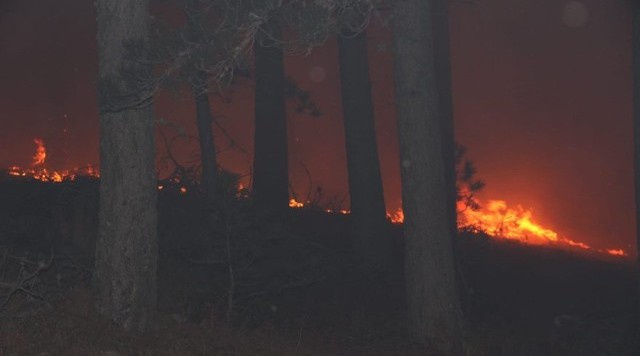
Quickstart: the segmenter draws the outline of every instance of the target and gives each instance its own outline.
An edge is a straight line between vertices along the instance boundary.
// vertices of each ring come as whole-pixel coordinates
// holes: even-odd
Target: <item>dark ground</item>
[[[207,213],[196,197],[163,189],[160,198],[159,312],[155,329],[141,336],[127,335],[94,312],[90,287],[93,241],[97,227],[97,184],[93,179],[57,184],[12,179],[0,181],[0,263],[0,355],[432,355],[405,338],[402,275],[402,241],[400,227],[389,225],[389,236],[395,240],[395,264],[386,275],[368,279],[358,272],[349,257],[347,216],[305,209],[291,210],[289,217],[279,222],[255,212],[245,200],[227,205],[224,213]],[[463,300],[467,311],[468,355],[640,355],[634,323],[635,308],[638,303],[636,267],[622,259],[583,255],[463,234],[459,237],[460,265],[464,273]],[[227,247],[232,253],[233,289],[228,267]],[[216,221],[211,227],[203,226],[203,221]]]

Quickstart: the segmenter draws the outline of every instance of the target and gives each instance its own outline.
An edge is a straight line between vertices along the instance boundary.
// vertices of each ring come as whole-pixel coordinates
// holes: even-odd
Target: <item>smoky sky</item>
[[[567,237],[599,247],[621,247],[635,253],[635,232],[632,176],[631,57],[631,19],[628,1],[493,0],[451,1],[451,48],[454,110],[457,140],[468,148],[468,154],[477,166],[478,176],[488,184],[480,196],[481,200],[498,199],[533,210],[535,220]],[[34,148],[33,137],[42,137],[48,145],[51,168],[98,163],[98,124],[95,83],[97,64],[95,37],[95,12],[91,0],[38,1],[34,0],[6,0],[0,3],[0,111],[0,166],[29,165]],[[309,92],[324,114],[317,119],[296,113],[291,103],[288,118],[291,180],[294,191],[302,199],[321,188],[325,199],[338,205],[348,193],[336,41],[331,39],[307,56],[290,56],[285,59],[287,73]],[[373,18],[368,34],[376,121],[386,200],[389,211],[400,207],[400,182],[396,133],[391,35],[384,18]],[[224,130],[214,127],[222,166],[247,176],[250,172],[253,130],[253,82],[243,77],[227,93],[230,103],[213,96],[213,111]],[[171,124],[159,124],[165,136],[196,135],[192,98],[183,90],[160,93],[156,102],[156,116]],[[188,136],[175,138],[172,147],[185,165],[195,161],[197,146]],[[159,157],[167,149],[159,138]]]

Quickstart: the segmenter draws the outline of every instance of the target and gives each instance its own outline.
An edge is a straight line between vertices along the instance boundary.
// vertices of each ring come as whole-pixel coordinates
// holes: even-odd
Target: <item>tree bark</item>
[[[208,75],[204,69],[198,67],[198,63],[206,63],[207,50],[204,51],[197,51],[188,70],[188,79],[194,98],[196,110],[196,120],[199,138],[201,165],[202,170],[201,179],[201,187],[205,194],[209,203],[213,203],[216,197],[217,181],[217,159],[215,149],[215,140],[212,128],[213,118],[211,106],[208,94]],[[199,0],[187,0],[185,4],[185,14],[187,18],[187,27],[188,33],[192,42],[201,44],[205,42],[203,30],[203,18],[202,11]]]
[[[255,59],[255,116],[253,196],[258,205],[267,210],[277,214],[284,213],[288,207],[289,196],[288,181],[287,132],[285,105],[285,91],[283,53],[281,49],[273,46],[264,46],[257,39],[254,47]],[[280,27],[275,21],[271,21],[269,27],[270,35],[276,38],[282,38]]]
[[[640,2],[636,1],[632,1],[633,12],[632,19],[632,47],[633,85],[633,94],[634,150],[634,178],[635,194],[636,216],[636,235],[637,239],[638,261],[640,264]],[[640,305],[638,309],[640,312]]]
[[[342,105],[345,133],[350,199],[350,219],[354,250],[359,261],[365,270],[371,273],[378,273],[388,267],[390,250],[386,243],[386,213],[378,155],[369,69],[366,36],[364,32],[356,34],[347,31],[338,37]]]
[[[395,86],[400,149],[403,207],[405,216],[404,227],[405,251],[405,273],[409,328],[412,335],[424,344],[443,353],[455,355],[462,353],[463,338],[462,333],[462,320],[455,278],[451,228],[447,200],[446,168],[443,157],[443,132],[439,108],[438,85],[435,71],[434,40],[433,0],[398,0],[394,3],[392,19],[394,38]]]
[[[152,115],[150,81],[151,67],[143,62],[149,28],[148,0],[97,0],[97,40],[99,52],[99,78],[98,83],[100,123],[100,157],[101,161],[99,231],[96,249],[95,273],[93,281],[98,311],[129,331],[142,332],[150,327],[156,307],[157,226],[157,182],[155,166],[154,120]]]
[[[445,165],[445,179],[447,186],[447,200],[449,215],[450,228],[454,235],[454,246],[457,233],[457,198],[456,175],[455,152],[455,127],[453,115],[453,106],[451,72],[450,40],[449,35],[448,0],[434,0],[434,45],[436,76],[436,80],[438,84],[438,91],[440,115],[442,121],[443,141],[443,154]]]
[[[206,195],[208,201],[211,203],[215,202],[217,185],[217,160],[215,148],[215,140],[212,127],[213,119],[209,97],[206,88],[201,90],[197,88],[192,88],[196,109],[196,117],[200,148],[202,175],[202,187]],[[206,83],[206,73],[198,71],[197,76]]]

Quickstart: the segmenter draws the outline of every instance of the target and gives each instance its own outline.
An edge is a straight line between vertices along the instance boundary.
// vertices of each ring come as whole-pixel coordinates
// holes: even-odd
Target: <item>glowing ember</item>
[[[624,250],[620,249],[606,249],[606,252],[612,255],[619,256],[627,256],[626,252]]]
[[[404,214],[402,209],[400,208],[398,208],[395,212],[391,213],[387,213],[387,217],[392,223],[396,224],[400,224],[404,222]]]
[[[295,198],[291,198],[289,202],[289,207],[294,208],[303,208],[308,205],[304,203],[298,202]],[[331,209],[324,209],[324,212],[328,213],[337,214],[341,214],[345,215],[350,214],[350,210],[344,209],[337,210]]]
[[[289,207],[294,208],[302,208],[304,207],[304,203],[297,202],[294,198],[291,198],[289,202]]]

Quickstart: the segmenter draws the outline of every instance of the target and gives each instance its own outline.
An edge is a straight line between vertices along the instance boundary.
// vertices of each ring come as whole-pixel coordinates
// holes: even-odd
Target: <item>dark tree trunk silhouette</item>
[[[202,69],[197,67],[197,61],[205,62],[205,59],[201,57],[196,57],[188,70],[190,75],[188,79],[194,98],[196,110],[196,118],[200,149],[201,167],[202,171],[201,176],[201,181],[202,187],[210,203],[214,202],[215,198],[217,183],[217,159],[215,149],[215,142],[212,125],[213,121],[212,110],[208,94],[208,74]],[[198,0],[186,0],[186,9],[187,23],[189,34],[193,43],[202,43],[204,40],[201,18]],[[206,51],[200,55],[206,56]]]
[[[350,217],[354,251],[365,270],[374,273],[384,270],[389,262],[389,248],[385,243],[387,235],[385,231],[386,221],[386,213],[378,155],[369,69],[366,36],[364,32],[356,34],[345,30],[338,38],[342,106],[344,119],[351,211]]]
[[[632,19],[632,42],[633,90],[633,110],[634,132],[634,176],[635,194],[636,216],[636,232],[637,238],[638,260],[640,263],[640,2],[636,1],[632,1],[633,12]],[[640,310],[640,305],[637,309]]]
[[[101,313],[130,331],[145,331],[152,323],[152,317],[156,308],[157,227],[157,181],[155,168],[154,120],[152,115],[151,69],[144,57],[149,28],[148,0],[97,0],[97,40],[99,52],[99,79],[98,83],[100,123],[100,158],[101,162],[99,228],[96,250],[95,272],[93,281],[98,309]]]
[[[454,252],[457,250],[458,242],[457,207],[458,194],[457,183],[456,160],[455,125],[454,118],[452,91],[449,16],[449,0],[434,0],[434,44],[436,79],[438,86],[438,92],[442,134],[443,156],[445,167],[445,179],[447,187],[447,203],[449,222],[453,240]],[[455,266],[457,275],[458,289],[461,294],[461,308],[467,313],[469,301],[468,287],[464,282],[465,278],[457,260],[457,254],[454,253]]]
[[[454,124],[453,115],[453,108],[449,35],[448,0],[434,0],[434,45],[436,76],[436,80],[438,84],[438,91],[440,115],[442,121],[443,139],[443,154],[445,165],[445,177],[448,195],[447,199],[449,215],[450,228],[454,233],[454,238],[457,231],[457,196],[456,177]]]
[[[267,40],[264,45],[258,37],[254,46],[255,60],[255,132],[253,192],[254,198],[258,205],[276,214],[285,212],[288,207],[289,194],[288,183],[287,132],[285,104],[285,85],[283,55],[282,49],[269,44]],[[269,33],[274,38],[282,38],[280,26],[272,20],[269,25]]]
[[[405,215],[404,228],[405,250],[405,272],[409,327],[412,336],[426,345],[446,354],[462,354],[462,320],[455,278],[451,227],[447,202],[447,184],[445,180],[446,167],[443,157],[443,135],[442,122],[438,109],[440,103],[435,73],[433,0],[397,0],[393,7],[393,21],[396,100],[401,163],[403,209]]]
[[[192,90],[194,97],[196,109],[196,117],[199,140],[200,148],[202,175],[202,187],[206,195],[209,202],[214,202],[216,193],[217,181],[217,160],[215,148],[215,141],[213,133],[213,119],[209,97],[206,88],[193,87]],[[205,72],[201,71],[197,71],[196,75],[199,81],[207,82],[207,76]]]

